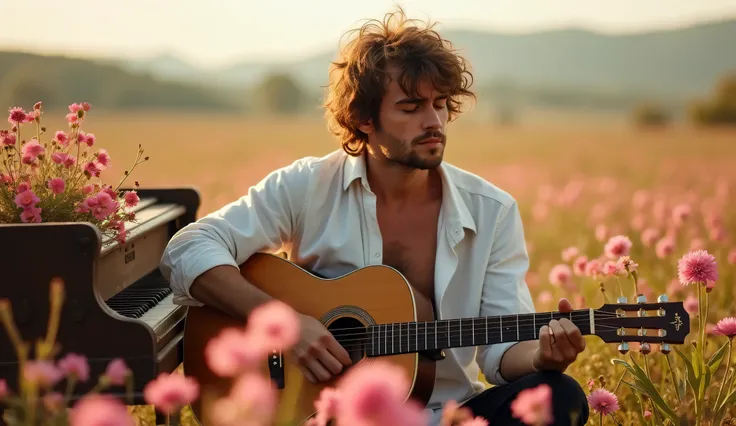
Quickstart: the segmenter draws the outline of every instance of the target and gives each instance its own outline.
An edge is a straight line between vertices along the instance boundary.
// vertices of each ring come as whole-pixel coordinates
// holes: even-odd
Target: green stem
[[[672,377],[673,384],[675,388],[675,392],[678,400],[679,402],[682,398],[681,394],[680,396],[679,382],[677,378],[674,370],[672,367],[670,359],[668,355],[670,354],[666,354],[665,357],[668,366]]]
[[[728,343],[728,348],[726,362],[726,367],[723,379],[719,388],[719,392],[718,392],[716,400],[715,407],[719,407],[720,398],[725,385],[728,380],[729,376],[729,371],[731,360],[732,342],[734,341],[730,337]]]

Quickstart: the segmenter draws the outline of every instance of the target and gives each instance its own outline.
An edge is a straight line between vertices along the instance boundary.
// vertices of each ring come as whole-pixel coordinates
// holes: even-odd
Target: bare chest
[[[381,230],[383,242],[383,264],[397,269],[410,283],[414,287],[430,300],[434,301],[434,279],[437,241],[437,215],[431,212],[420,217],[382,217],[379,213],[379,225]]]

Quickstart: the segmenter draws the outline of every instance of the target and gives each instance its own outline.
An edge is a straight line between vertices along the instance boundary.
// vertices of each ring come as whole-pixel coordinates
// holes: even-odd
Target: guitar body
[[[365,267],[341,277],[326,279],[312,274],[284,258],[275,255],[258,253],[250,258],[240,267],[241,273],[249,282],[273,297],[286,303],[300,313],[318,318],[329,330],[397,322],[430,321],[435,320],[433,308],[429,300],[413,288],[401,274],[393,268],[381,265]],[[202,410],[202,402],[207,403],[207,394],[212,391],[219,396],[227,393],[233,380],[219,377],[208,368],[204,355],[207,342],[228,327],[244,327],[244,322],[209,307],[189,307],[186,319],[184,342],[184,372],[198,381],[203,397],[192,405],[194,414],[200,422],[208,417]],[[324,387],[335,386],[335,381],[313,384],[305,379],[297,364],[298,360],[289,352],[283,352],[281,359],[264,359],[262,372],[267,378],[270,374],[269,363],[278,362],[283,366],[283,388],[279,390],[279,399],[289,401],[284,410],[292,410],[289,417],[296,424],[302,424],[315,413],[314,404]],[[435,375],[435,361],[417,353],[382,356],[378,358],[366,357],[364,349],[349,350],[354,366],[381,359],[392,363],[403,370],[412,384],[409,396],[427,403],[433,390]]]

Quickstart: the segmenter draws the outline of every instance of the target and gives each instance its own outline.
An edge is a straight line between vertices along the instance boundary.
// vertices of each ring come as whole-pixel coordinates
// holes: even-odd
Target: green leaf
[[[675,346],[672,346],[676,352],[681,358],[686,365],[687,373],[687,381],[694,395],[697,395],[697,390],[699,387],[699,382],[700,380],[698,376],[696,376],[695,369],[692,362]]]
[[[648,397],[661,411],[665,415],[674,423],[677,424],[678,416],[670,406],[666,402],[646,374],[631,356],[630,358],[632,363],[631,365],[622,360],[618,360],[614,359],[613,362],[618,362],[624,365],[630,373],[634,376],[636,386],[630,386]],[[624,381],[624,383],[629,383]]]
[[[728,347],[729,341],[726,341],[711,357],[708,362],[708,368],[710,369],[711,375],[714,375],[720,366],[723,359],[727,351]]]

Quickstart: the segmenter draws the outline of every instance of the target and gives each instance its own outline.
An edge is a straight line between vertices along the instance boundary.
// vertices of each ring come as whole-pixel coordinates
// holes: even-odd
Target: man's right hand
[[[342,371],[344,366],[350,366],[352,362],[347,351],[341,346],[325,326],[313,317],[300,314],[301,320],[301,334],[299,342],[292,349],[299,362],[299,367],[307,379],[312,383],[329,381]]]

